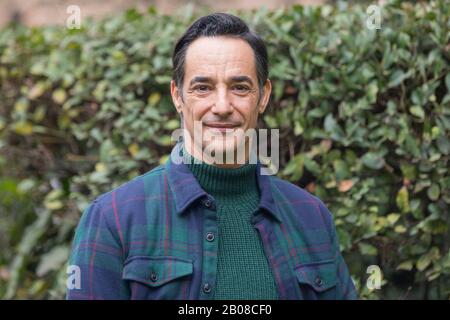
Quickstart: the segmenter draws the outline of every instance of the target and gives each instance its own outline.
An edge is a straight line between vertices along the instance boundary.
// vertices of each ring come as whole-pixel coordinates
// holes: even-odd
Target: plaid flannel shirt
[[[66,299],[214,299],[219,240],[215,200],[202,189],[186,165],[172,160],[180,151],[181,143],[177,143],[166,163],[96,198],[83,213],[76,231],[69,264],[79,268],[79,286],[72,286],[67,291]],[[340,252],[338,238],[331,214],[321,200],[291,183],[273,176],[260,174],[261,162],[257,163],[257,180],[261,195],[260,202],[252,217],[251,222],[258,232],[275,278],[279,299],[287,300],[326,299],[356,299],[357,295],[347,267]],[[206,235],[211,232],[216,235],[213,241],[207,240]]]

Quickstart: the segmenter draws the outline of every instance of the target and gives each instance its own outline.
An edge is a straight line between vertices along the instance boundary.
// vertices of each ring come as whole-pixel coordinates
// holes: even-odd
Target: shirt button
[[[209,199],[204,201],[204,205],[208,208],[210,208],[212,205],[211,199],[210,201]]]
[[[211,287],[209,283],[205,283],[203,286],[203,291],[206,293],[210,293],[211,291]]]
[[[156,282],[158,279],[157,274],[154,272],[152,272],[150,277],[151,281]]]
[[[206,239],[211,242],[212,241],[213,241],[215,237],[214,234],[215,233],[209,232],[206,234]]]
[[[323,285],[323,281],[320,277],[316,277],[315,282],[316,285],[320,287],[321,286]]]

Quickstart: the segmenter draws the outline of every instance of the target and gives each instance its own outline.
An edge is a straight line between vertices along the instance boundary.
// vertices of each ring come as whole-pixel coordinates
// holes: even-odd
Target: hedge
[[[295,5],[286,9],[236,12],[267,41],[270,59],[270,77],[274,86],[270,104],[261,120],[266,128],[280,128],[280,175],[323,199],[333,213],[344,255],[362,299],[450,299],[449,165],[450,143],[450,6],[443,0],[416,4],[389,0],[382,8],[381,30],[366,28],[366,6],[345,4],[310,7]],[[95,197],[151,169],[166,160],[172,145],[170,134],[180,124],[170,97],[171,55],[175,41],[194,20],[205,12],[187,12],[167,17],[151,6],[145,14],[132,9],[100,21],[84,20],[81,29],[73,30],[62,27],[27,27],[16,24],[0,29],[0,296],[7,299],[64,299],[67,260],[74,231],[82,212]],[[383,274],[382,288],[371,290],[365,285],[370,276],[367,267],[378,264]]]

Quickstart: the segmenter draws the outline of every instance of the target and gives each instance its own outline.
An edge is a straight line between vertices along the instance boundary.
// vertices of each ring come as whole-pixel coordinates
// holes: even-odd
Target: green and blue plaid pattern
[[[218,246],[216,207],[214,198],[202,189],[186,165],[173,160],[181,151],[182,141],[174,146],[168,162],[96,198],[84,212],[76,231],[69,264],[78,266],[80,271],[80,286],[68,289],[66,299],[214,299]],[[258,231],[275,278],[279,299],[287,300],[332,299],[356,299],[357,295],[347,267],[340,252],[338,239],[331,214],[321,200],[291,183],[273,176],[260,175],[261,163],[257,162],[257,180],[261,195],[260,203],[252,218],[252,224]],[[208,241],[205,236],[211,232],[217,235],[214,241]]]

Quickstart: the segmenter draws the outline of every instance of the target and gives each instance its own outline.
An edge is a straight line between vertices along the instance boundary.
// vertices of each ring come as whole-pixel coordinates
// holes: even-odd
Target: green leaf
[[[339,180],[343,180],[350,177],[350,175],[351,175],[346,162],[342,160],[334,160],[333,163],[333,165],[336,177]]]
[[[37,277],[41,277],[45,275],[49,272],[53,270],[57,270],[67,261],[70,251],[67,245],[62,245],[54,248],[49,252],[41,256],[41,260],[36,270]]]
[[[404,270],[408,271],[412,270],[413,266],[413,264],[412,260],[408,260],[406,261],[405,261],[401,263],[397,266],[396,270]]]
[[[424,110],[419,106],[414,106],[409,109],[412,115],[416,116],[417,118],[424,119],[425,115]]]
[[[298,154],[292,158],[288,163],[283,171],[283,175],[286,176],[290,176],[290,180],[292,181],[296,181],[301,178],[303,174],[304,162],[304,155],[302,154]]]
[[[28,121],[19,121],[21,122],[16,122],[13,126],[13,130],[18,134],[20,135],[27,136],[31,135],[33,132],[33,124]]]
[[[397,225],[394,229],[394,230],[396,233],[400,233],[401,234],[406,232],[408,230],[402,225]]]
[[[396,70],[391,76],[389,80],[388,87],[389,88],[396,87],[406,79],[410,77],[411,73],[411,71],[410,71],[406,73],[402,70]]]
[[[114,148],[115,148],[111,140],[107,139],[108,140],[104,140],[100,147],[99,155],[100,157],[100,162],[108,162],[108,161],[113,153]]]
[[[17,189],[19,191],[23,193],[26,193],[31,191],[36,185],[36,181],[32,179],[24,179],[18,184]]]
[[[409,194],[407,189],[406,186],[403,186],[398,192],[396,198],[396,203],[398,207],[401,211],[405,213],[410,211],[409,202]]]
[[[315,175],[315,176],[319,176],[321,171],[320,166],[313,160],[307,157],[305,157],[304,160],[304,164],[305,168]]]
[[[150,106],[155,106],[161,99],[161,94],[158,92],[153,92],[148,98],[148,102]]]
[[[420,271],[424,271],[431,263],[432,262],[437,260],[440,259],[441,255],[438,247],[432,247],[429,251],[422,255],[418,260],[416,264],[417,269]]]
[[[299,121],[296,121],[294,125],[294,135],[298,136],[302,134],[304,132],[304,128],[303,127]]]
[[[392,225],[393,225],[397,222],[400,217],[400,214],[392,213],[387,216],[387,218],[388,222]]]
[[[402,163],[400,166],[402,173],[404,177],[410,180],[412,180],[416,179],[417,174],[416,171],[416,166],[406,163]]]
[[[448,137],[444,136],[439,136],[436,141],[437,142],[437,146],[440,152],[446,155],[449,155],[450,153],[450,141]]]
[[[420,257],[416,264],[416,266],[419,271],[423,271],[430,265],[431,261],[431,260],[428,254],[425,254]]]
[[[62,208],[63,206],[63,202],[59,199],[61,199],[64,193],[63,190],[59,189],[54,189],[56,190],[53,190],[45,197],[44,202],[45,207],[50,210],[57,210]]]
[[[434,183],[428,188],[427,193],[428,196],[430,200],[435,201],[439,198],[440,193],[440,189],[438,184]]]
[[[164,128],[168,130],[173,130],[180,127],[180,121],[176,119],[171,119],[173,120],[170,120],[164,124]]]
[[[363,163],[368,167],[376,170],[380,169],[384,166],[385,162],[383,158],[380,154],[373,152],[369,152],[365,154],[364,155],[362,158]]]
[[[63,104],[67,97],[66,93],[64,89],[58,89],[54,91],[52,95],[52,99],[58,104]]]
[[[377,248],[372,245],[364,243],[358,243],[359,249],[362,255],[376,256],[378,251]]]
[[[324,126],[325,130],[331,134],[331,137],[335,140],[341,140],[343,139],[345,135],[341,127],[340,127],[335,119],[332,114],[328,114],[325,118],[324,122]]]

